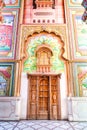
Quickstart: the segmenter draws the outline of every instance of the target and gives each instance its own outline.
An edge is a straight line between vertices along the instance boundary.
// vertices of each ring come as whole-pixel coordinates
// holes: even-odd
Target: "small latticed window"
[[[37,52],[37,71],[40,72],[50,72],[51,62],[52,51],[48,48],[44,47],[41,47]]]

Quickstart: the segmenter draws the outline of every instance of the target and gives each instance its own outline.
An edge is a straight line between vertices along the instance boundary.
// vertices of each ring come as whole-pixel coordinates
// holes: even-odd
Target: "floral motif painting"
[[[73,73],[74,77],[75,81],[74,79],[75,85],[74,83],[75,88],[74,86],[75,91],[75,95],[78,96],[87,96],[87,63],[75,63],[74,65],[74,69]]]
[[[13,28],[14,16],[11,16],[7,15],[9,16],[4,16],[4,21],[5,25],[3,24],[0,28],[0,52],[7,51],[9,52],[11,49],[12,37],[11,37],[13,30]],[[3,32],[3,33],[2,34],[2,32]]]
[[[20,4],[21,0],[4,0],[5,6],[7,8],[13,8],[18,7],[16,8],[20,7]]]
[[[82,7],[81,4],[83,0],[67,0],[68,2],[68,6],[71,7]]]
[[[8,10],[4,13],[3,17],[4,19],[3,24],[0,24],[0,59],[3,59],[1,58],[6,59],[14,59],[15,57],[15,50],[16,36],[17,31],[18,17],[18,10],[16,9],[17,10],[13,9],[15,10]]]
[[[51,71],[55,73],[61,73],[59,72],[64,71],[64,65],[62,61],[58,58],[60,50],[60,44],[58,42],[57,38],[52,36],[53,35],[44,34],[40,35],[42,34],[35,36],[36,37],[31,37],[31,38],[27,46],[27,50],[28,56],[27,60],[24,62],[24,71],[26,72],[33,73],[31,72],[36,72],[36,59],[35,52],[36,48],[40,45],[45,44],[49,45],[53,52],[53,55],[51,59],[52,67],[51,66]]]
[[[14,63],[0,63],[0,96],[12,96],[13,95],[14,81]]]
[[[73,51],[73,56],[75,59],[79,59],[83,58],[86,59],[87,57],[87,27],[86,22],[85,24],[82,20],[82,13],[84,13],[80,10],[81,11],[77,10],[71,10],[70,12],[71,20],[72,34],[73,47],[74,49],[73,48],[74,53]]]
[[[82,16],[80,15],[76,15],[75,17],[75,21],[74,21],[77,32],[77,35],[76,36],[78,40],[77,39],[78,45],[78,49],[83,51],[83,52],[87,51],[87,44],[86,46],[87,40],[87,30],[86,23],[85,25],[82,21],[82,17],[81,19]],[[82,25],[82,26],[81,27],[81,25]]]

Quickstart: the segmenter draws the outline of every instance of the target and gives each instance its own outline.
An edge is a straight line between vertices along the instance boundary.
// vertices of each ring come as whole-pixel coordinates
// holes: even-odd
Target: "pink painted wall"
[[[35,9],[33,9],[33,1],[31,0],[27,0],[25,1],[24,14],[24,22],[23,20],[24,24],[28,24],[31,23],[36,24],[36,23],[40,24],[49,23],[47,24],[52,23],[64,23],[65,20],[64,15],[64,7],[63,0],[55,0],[55,9],[54,9],[51,7],[38,7]]]

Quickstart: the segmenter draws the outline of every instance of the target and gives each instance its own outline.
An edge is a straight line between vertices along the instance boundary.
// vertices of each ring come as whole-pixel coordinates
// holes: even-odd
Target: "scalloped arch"
[[[62,61],[65,62],[68,60],[63,56],[65,51],[64,46],[66,44],[64,44],[66,41],[66,37],[65,39],[66,33],[66,27],[64,26],[32,26],[26,25],[28,26],[22,26],[22,41],[21,40],[22,43],[21,43],[23,46],[21,51],[21,59],[25,60],[27,57],[26,49],[27,47],[27,43],[30,37],[31,37],[36,34],[39,34],[44,32],[48,34],[52,34],[56,36],[58,36],[56,37],[60,40],[61,44],[60,52],[59,56]],[[23,43],[24,43],[24,45],[22,44]]]

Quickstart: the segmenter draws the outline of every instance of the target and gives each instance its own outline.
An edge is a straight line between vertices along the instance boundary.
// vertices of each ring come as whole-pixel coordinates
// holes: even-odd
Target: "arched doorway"
[[[58,75],[48,75],[50,74],[46,75],[47,74],[42,75],[28,74],[29,84],[28,89],[29,87],[28,92],[29,96],[28,97],[28,107],[27,112],[28,110],[27,118],[30,119],[59,119],[61,118],[60,101],[60,87],[59,82],[60,78],[60,74]]]
[[[54,53],[57,54],[55,57],[52,57],[54,60],[55,58],[54,63],[57,58],[60,62],[59,64],[61,64],[62,60],[66,61],[67,60],[63,57],[64,51],[64,44],[59,35],[57,37],[55,34],[51,33],[50,34],[46,32],[43,31],[43,32],[37,34],[37,33],[31,35],[27,37],[26,43],[24,47],[24,66],[26,71],[27,69],[28,81],[28,99],[27,104],[28,102],[27,113],[27,119],[61,119],[61,109],[60,84],[60,76],[61,74],[59,70],[58,71],[59,67],[57,66],[57,70],[55,69],[57,71],[52,70],[53,65],[51,64],[53,62],[49,62],[53,59],[50,60],[51,56],[54,56]],[[42,98],[46,98],[45,100],[40,100],[40,92],[41,94]],[[44,97],[45,94],[43,94],[42,93],[45,93],[45,91],[46,91],[47,96],[48,97]],[[50,39],[54,39],[57,38],[56,40],[50,42]],[[42,90],[41,89],[42,86],[41,86],[43,83],[43,87],[44,92]],[[53,83],[55,87],[55,92],[53,89]],[[44,84],[48,84],[46,88],[45,86],[44,86]],[[33,70],[32,67],[30,65],[33,63]],[[48,69],[47,69],[46,65],[49,68],[51,68],[51,69]],[[44,58],[45,56],[45,61],[43,60]],[[31,60],[34,59],[34,62]],[[46,64],[47,63],[51,63],[50,64]],[[57,51],[59,53],[56,53]],[[37,68],[41,67],[40,68],[40,69]],[[39,91],[41,90],[42,91],[42,92]],[[49,39],[44,39],[47,38]],[[58,65],[58,63],[56,64],[57,65]],[[29,68],[26,67],[28,67],[29,65]],[[46,70],[44,67],[45,66]],[[45,87],[45,89],[44,91],[44,88]],[[34,43],[33,41],[34,39]],[[56,42],[56,46],[55,44]],[[58,51],[57,49],[58,47]],[[44,65],[43,64],[44,63],[45,63]],[[42,107],[42,111],[41,109]],[[51,35],[51,38],[50,37]],[[56,49],[56,52],[55,51]],[[55,52],[52,52],[53,51]],[[39,61],[41,62],[38,62]],[[51,71],[48,71],[49,70]],[[53,80],[54,79],[56,80]],[[33,86],[35,87],[32,87]],[[55,96],[56,95],[58,96]]]

